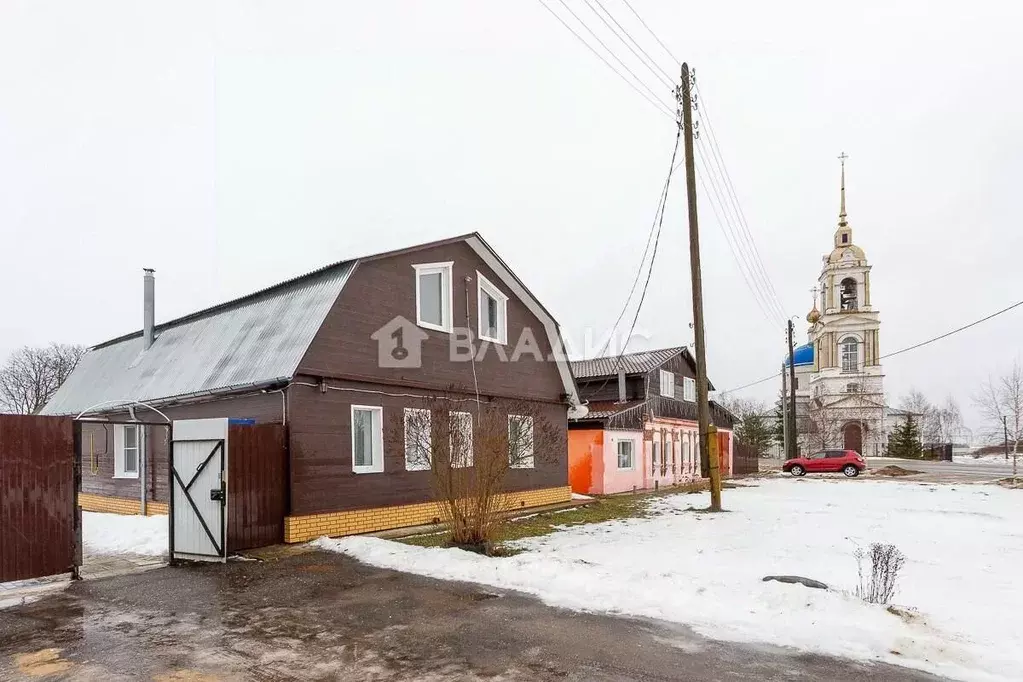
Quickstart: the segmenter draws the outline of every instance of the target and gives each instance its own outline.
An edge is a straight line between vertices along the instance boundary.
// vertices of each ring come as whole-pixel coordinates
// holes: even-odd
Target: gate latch
[[[222,486],[221,488],[215,488],[210,490],[210,500],[215,501],[225,501],[225,492]]]

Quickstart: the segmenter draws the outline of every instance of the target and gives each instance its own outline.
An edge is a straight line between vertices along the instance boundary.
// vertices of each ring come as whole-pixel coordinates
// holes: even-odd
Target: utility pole
[[[789,402],[789,434],[787,458],[791,459],[797,457],[796,446],[796,393],[794,359],[794,349],[793,340],[794,326],[791,318],[787,323],[789,358],[789,394],[788,398]]]
[[[790,435],[789,430],[788,405],[789,401],[788,398],[786,370],[786,363],[783,362],[781,367],[782,387],[781,397],[782,415],[782,426],[783,441],[782,443],[783,447],[782,451],[783,459],[789,459],[789,441]]]
[[[693,307],[697,377],[697,395],[698,421],[701,445],[701,468],[709,475],[711,492],[711,511],[721,511],[721,482],[716,443],[711,444],[711,438],[717,439],[710,426],[710,417],[703,308],[701,264],[700,257],[695,170],[693,142],[694,138],[694,127],[692,113],[691,74],[687,63],[683,63],[681,69],[681,90],[688,212]]]

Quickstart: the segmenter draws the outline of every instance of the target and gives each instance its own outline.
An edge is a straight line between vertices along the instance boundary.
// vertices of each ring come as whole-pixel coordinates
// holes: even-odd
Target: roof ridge
[[[235,298],[224,301],[155,325],[155,331],[165,330],[241,304],[278,290],[284,289],[301,281],[313,278],[333,270],[359,261],[402,253],[449,243],[466,240],[474,236],[479,236],[476,231],[455,236],[418,244],[398,249],[368,254],[336,261]],[[144,330],[140,329],[90,346],[90,350],[107,346],[142,335]]]

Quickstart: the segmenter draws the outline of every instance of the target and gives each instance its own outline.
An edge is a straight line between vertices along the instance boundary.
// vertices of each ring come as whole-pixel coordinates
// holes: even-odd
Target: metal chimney
[[[626,403],[626,382],[624,369],[618,369],[618,403]]]
[[[144,268],[144,323],[143,330],[144,350],[148,350],[153,345],[154,339],[155,313],[155,284],[154,269]]]

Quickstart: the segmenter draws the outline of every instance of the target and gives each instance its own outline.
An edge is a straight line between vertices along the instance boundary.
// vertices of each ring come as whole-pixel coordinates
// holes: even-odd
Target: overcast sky
[[[158,323],[346,257],[478,230],[557,317],[577,348],[588,330],[599,338],[615,320],[636,272],[675,140],[674,124],[616,77],[536,0],[341,2],[4,2],[0,3],[0,228],[2,235],[0,358],[19,346],[57,341],[93,344],[141,327],[141,267],[156,268]],[[691,64],[745,216],[786,314],[799,316],[800,342],[823,254],[830,251],[838,212],[839,152],[848,152],[848,210],[854,236],[872,264],[872,301],[882,316],[882,353],[926,339],[1022,299],[1020,185],[1023,180],[1023,93],[1021,87],[1023,4],[1007,2],[631,2],[675,55]],[[704,194],[700,199],[710,375],[719,389],[737,386],[777,371],[785,349],[783,327],[764,318],[739,272]],[[1023,307],[972,330],[884,363],[886,390],[893,403],[913,386],[936,400],[955,394],[977,426],[968,398],[982,378],[1005,369],[1019,356]],[[675,175],[651,286],[637,327],[647,348],[689,343],[691,314],[683,175]],[[640,26],[622,0],[601,1],[669,74],[679,68]],[[667,101],[670,94],[604,31],[601,36]],[[565,0],[595,31],[604,27],[583,0]],[[769,399],[779,387],[770,381],[746,393]],[[558,0],[547,0],[568,21],[575,22]]]

